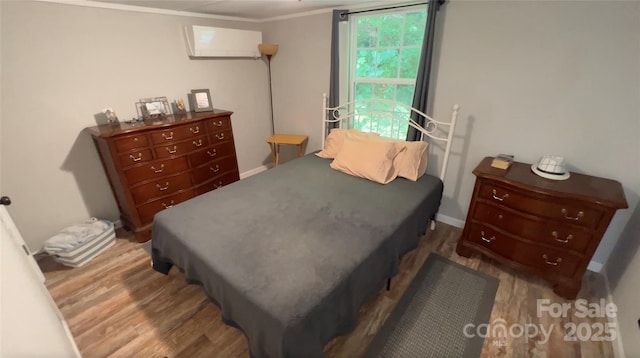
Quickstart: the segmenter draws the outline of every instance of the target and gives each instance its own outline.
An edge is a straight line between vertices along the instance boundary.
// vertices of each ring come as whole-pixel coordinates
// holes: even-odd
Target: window
[[[426,7],[418,7],[404,8],[400,11],[356,14],[351,23],[350,34],[350,51],[351,67],[349,73],[349,93],[350,101],[374,98],[404,103],[410,107],[412,103],[427,14]],[[406,112],[408,118],[410,110],[403,108],[392,108],[392,104],[381,101],[374,104],[375,108],[365,108],[360,105],[363,113],[374,113],[370,115],[355,116],[352,126],[364,131],[375,131],[386,137],[406,139],[408,124],[391,120],[385,113],[392,111]],[[360,108],[355,108],[356,114]]]

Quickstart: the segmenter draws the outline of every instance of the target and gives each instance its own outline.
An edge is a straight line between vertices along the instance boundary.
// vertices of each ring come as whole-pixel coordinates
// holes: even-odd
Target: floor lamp
[[[275,135],[275,130],[273,110],[272,84],[271,79],[271,64],[270,66],[271,57],[275,55],[278,51],[278,44],[259,44],[258,47],[259,50],[262,55],[266,56],[268,65],[269,87],[270,107],[272,130],[272,135]]]

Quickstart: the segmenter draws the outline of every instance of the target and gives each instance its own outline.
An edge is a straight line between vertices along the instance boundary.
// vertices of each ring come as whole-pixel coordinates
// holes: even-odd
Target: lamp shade
[[[276,44],[260,44],[259,43],[258,48],[261,54],[269,56],[271,56],[275,55],[278,51],[278,45]]]

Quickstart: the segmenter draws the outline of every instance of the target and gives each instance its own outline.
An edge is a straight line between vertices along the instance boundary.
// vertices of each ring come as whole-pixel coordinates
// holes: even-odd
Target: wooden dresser
[[[204,193],[239,180],[239,175],[230,116],[232,112],[221,110],[214,110],[213,112],[197,113],[192,112],[180,115],[175,115],[162,120],[148,121],[136,124],[121,124],[117,126],[104,125],[87,128],[93,139],[97,148],[119,208],[123,225],[135,233],[137,240],[141,242],[149,240],[154,216],[157,212]]]
[[[490,164],[493,158],[488,157],[483,159],[473,172],[477,177],[464,230],[455,250],[459,255],[468,257],[475,251],[522,271],[539,276],[551,283],[556,294],[574,300],[581,287],[582,277],[600,241],[617,209],[628,208],[621,184],[617,181],[573,173],[568,180],[557,181],[539,177],[531,171],[531,165],[515,162],[506,170],[492,168]]]

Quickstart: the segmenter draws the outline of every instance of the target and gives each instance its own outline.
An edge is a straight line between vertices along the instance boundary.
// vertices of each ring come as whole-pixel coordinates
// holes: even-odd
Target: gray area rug
[[[464,336],[464,327],[468,324],[474,324],[474,329],[468,329],[469,332],[476,332],[475,327],[489,321],[499,282],[497,278],[473,270],[453,262],[441,256],[431,253],[387,320],[372,341],[365,356],[374,357],[479,357],[485,339],[480,337],[468,338]]]

